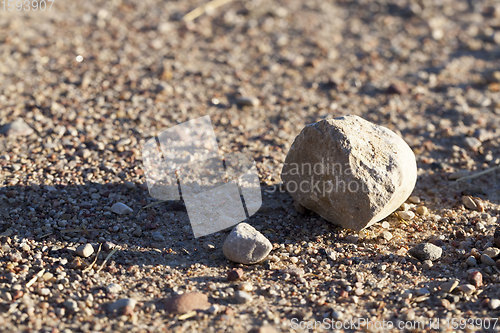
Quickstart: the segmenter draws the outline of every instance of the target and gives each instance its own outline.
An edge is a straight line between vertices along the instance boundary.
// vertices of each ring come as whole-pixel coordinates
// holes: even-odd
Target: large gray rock
[[[260,262],[266,258],[272,248],[272,245],[268,239],[253,227],[246,223],[240,223],[232,230],[226,239],[223,246],[223,254],[230,260],[238,263],[247,264],[254,264]]]
[[[296,138],[289,151],[281,175],[285,188],[298,204],[315,212],[332,223],[354,230],[360,230],[386,217],[398,208],[409,197],[416,183],[417,171],[415,156],[411,149],[402,138],[387,128],[374,124],[354,115],[348,115],[332,119],[328,119],[306,126]]]

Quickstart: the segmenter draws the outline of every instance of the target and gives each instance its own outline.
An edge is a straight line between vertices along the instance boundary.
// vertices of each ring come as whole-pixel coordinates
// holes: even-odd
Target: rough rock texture
[[[285,188],[300,205],[317,213],[330,222],[355,230],[360,230],[386,217],[399,207],[410,195],[416,183],[417,171],[415,156],[405,141],[389,129],[369,122],[357,116],[348,115],[341,117],[323,120],[305,127],[295,139],[286,158],[282,173],[282,178]]]
[[[442,254],[442,248],[435,245],[431,243],[421,243],[409,250],[409,254],[417,259],[422,260],[420,261],[429,260],[434,261],[440,258]]]
[[[272,244],[268,239],[253,227],[246,223],[240,223],[233,229],[226,239],[223,246],[223,254],[230,260],[238,263],[247,264],[254,264],[264,260],[272,249]]]

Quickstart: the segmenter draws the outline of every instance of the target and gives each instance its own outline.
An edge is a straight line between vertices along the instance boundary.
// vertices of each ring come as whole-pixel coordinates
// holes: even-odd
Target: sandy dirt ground
[[[249,332],[329,331],[331,325],[339,331],[499,331],[500,262],[483,256],[500,244],[500,232],[495,236],[500,208],[500,8],[498,1],[421,0],[303,1],[231,1],[187,23],[183,16],[206,1],[55,1],[50,10],[18,11],[0,3],[0,126],[17,121],[18,132],[3,126],[0,143],[0,331],[47,332],[106,331],[153,332]],[[419,179],[406,209],[417,213],[410,221],[401,219],[395,214],[361,232],[341,229],[312,213],[298,214],[289,195],[279,189],[281,167],[293,139],[307,123],[352,113],[398,132],[416,153]],[[265,262],[250,266],[234,264],[223,257],[222,244],[229,230],[194,239],[183,202],[171,201],[144,207],[156,201],[148,193],[141,154],[142,144],[163,129],[203,115],[210,115],[222,153],[243,152],[256,161],[263,193],[262,209],[247,221],[270,240],[274,248]],[[210,308],[178,315],[169,311],[169,297],[194,290],[207,296]],[[422,262],[407,254],[412,247],[426,241],[442,247],[442,256],[434,262]],[[109,208],[118,201],[134,209],[132,214],[116,215]],[[75,254],[76,247],[89,243],[96,248],[88,259]],[[244,275],[236,281],[228,281],[228,271],[240,267]]]

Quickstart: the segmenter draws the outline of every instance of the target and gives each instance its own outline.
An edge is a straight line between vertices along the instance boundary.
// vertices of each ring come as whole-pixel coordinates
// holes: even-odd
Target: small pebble
[[[452,280],[442,283],[440,287],[443,292],[448,293],[452,292],[459,284],[459,280],[453,279],[455,280]]]
[[[41,288],[40,291],[40,295],[45,296],[47,296],[51,294],[50,289],[48,288]]]
[[[238,263],[247,264],[254,264],[264,260],[272,249],[272,245],[268,239],[262,234],[250,225],[246,223],[240,223],[234,228],[227,237],[223,245],[223,254],[230,260]]]
[[[390,241],[393,237],[392,233],[388,231],[383,231],[382,234],[383,238],[387,241]]]
[[[469,266],[473,267],[477,265],[477,261],[475,257],[473,256],[469,256],[466,261],[466,264]]]
[[[490,258],[494,259],[498,256],[500,255],[500,248],[492,247],[490,247],[483,251],[483,254],[485,254],[489,256]]]
[[[161,232],[156,231],[151,233],[153,240],[157,242],[163,242],[165,241],[165,237],[164,236]]]
[[[114,249],[116,246],[115,244],[109,241],[106,241],[103,246],[103,250],[107,252],[108,252]]]
[[[131,298],[123,298],[125,299],[120,299],[110,304],[108,304],[107,311],[111,313],[115,313],[115,312],[120,315],[130,315],[133,313],[135,306],[137,302],[135,299]]]
[[[418,206],[416,209],[417,214],[422,215],[420,216],[425,216],[429,214],[428,208],[425,206]]]
[[[205,294],[198,292],[190,292],[179,295],[175,295],[165,300],[165,307],[167,311],[172,313],[181,314],[189,312],[196,310],[207,310],[212,305],[208,302],[208,298]]]
[[[477,271],[473,271],[468,274],[468,281],[477,288],[480,288],[483,284],[483,278],[481,272]]]
[[[86,258],[90,256],[94,253],[94,249],[92,245],[89,243],[85,244],[83,244],[77,247],[76,250],[76,254],[80,256],[81,257]]]
[[[468,196],[463,196],[462,198],[462,202],[467,209],[479,211],[481,210],[477,200],[474,200],[472,197]]]
[[[259,99],[258,99],[255,97],[250,97],[243,96],[236,98],[235,102],[237,106],[242,107],[248,106],[252,106],[254,107],[259,105],[260,103]]]
[[[473,293],[476,289],[474,285],[470,284],[459,285],[458,289],[464,293],[467,294]]]
[[[415,213],[411,211],[401,211],[399,212],[398,213],[399,217],[405,220],[410,220],[414,218],[415,217]]]
[[[49,272],[45,272],[42,276],[42,280],[44,281],[48,281],[52,279],[53,278],[53,274]]]
[[[414,204],[419,204],[421,201],[419,197],[417,196],[411,196],[408,198],[408,202],[409,201]]]
[[[482,145],[481,141],[474,137],[466,137],[465,139],[465,143],[468,148],[475,151],[476,150]]]
[[[114,283],[110,283],[106,288],[107,292],[112,294],[116,294],[120,292],[122,289],[121,285]]]
[[[496,264],[495,260],[494,260],[489,256],[488,255],[483,253],[481,256],[481,262],[486,265],[493,266],[497,265]]]
[[[424,260],[423,263],[423,268],[425,269],[429,269],[433,267],[433,262],[430,260]]]
[[[235,292],[233,299],[235,303],[242,304],[250,302],[252,299],[252,295],[247,292],[240,290],[239,290]]]
[[[414,257],[422,261],[427,260],[435,261],[436,260],[440,258],[442,254],[442,248],[430,243],[421,243],[409,250],[409,254]]]
[[[227,274],[227,280],[230,281],[236,281],[242,279],[244,275],[244,272],[242,268],[231,269]]]
[[[500,307],[500,300],[498,299],[491,299],[489,303],[489,306],[491,310],[495,310]]]
[[[253,290],[254,288],[252,284],[248,282],[244,282],[246,283],[242,283],[239,287],[238,286],[239,290],[247,291],[248,292]]]
[[[63,303],[64,308],[70,313],[77,313],[79,310],[78,304],[76,301],[72,300],[68,300]]]
[[[133,212],[133,211],[130,207],[125,204],[121,202],[117,202],[111,206],[111,211],[119,215],[129,214]]]

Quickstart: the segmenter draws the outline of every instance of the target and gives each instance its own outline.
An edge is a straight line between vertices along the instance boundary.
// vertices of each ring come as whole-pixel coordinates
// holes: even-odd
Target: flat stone
[[[452,292],[459,284],[459,280],[453,279],[455,280],[452,280],[442,283],[440,287],[443,292],[448,293]]]
[[[466,146],[472,150],[476,150],[482,145],[481,141],[474,137],[466,137],[464,140]]]
[[[474,285],[470,284],[463,284],[465,285],[461,285],[457,288],[461,291],[466,294],[470,294],[476,291],[476,287]]]
[[[435,245],[431,243],[421,243],[409,250],[409,254],[417,259],[422,260],[420,261],[429,260],[434,261],[440,258],[442,254],[442,248]]]
[[[94,253],[94,249],[92,245],[90,243],[84,244],[83,244],[77,247],[75,253],[81,257],[86,258],[90,256]]]
[[[133,211],[130,207],[123,203],[119,202],[116,203],[111,206],[111,211],[119,215],[123,215],[132,213]]]
[[[185,293],[181,295],[176,295],[169,298],[165,300],[165,306],[167,311],[173,313],[177,314],[181,314],[189,312],[196,310],[207,310],[211,305],[208,300],[207,295],[199,292],[191,292],[189,293]]]
[[[481,256],[481,262],[486,265],[493,266],[497,265],[496,264],[495,260],[494,260],[489,256],[488,255],[483,253]]]
[[[330,222],[346,228],[358,231],[379,221],[388,216],[403,204],[412,192],[417,178],[417,168],[414,154],[403,139],[387,128],[374,124],[354,115],[348,115],[339,118],[323,120],[305,127],[295,139],[286,157],[281,176],[285,188],[297,203],[315,212]]]
[[[27,136],[28,136],[34,132],[32,128],[28,125],[25,122],[22,118],[19,118],[14,121],[10,123],[6,124],[1,127],[0,128],[0,134],[3,134],[10,137]]]
[[[125,315],[132,314],[137,302],[135,299],[131,298],[122,298],[124,299],[119,299],[112,303],[108,304],[107,310],[111,313],[116,313],[121,315]]]
[[[227,259],[238,263],[247,264],[254,264],[260,262],[265,259],[272,249],[272,245],[268,239],[253,227],[246,223],[240,223],[232,230],[226,239],[223,246],[223,252]]]

